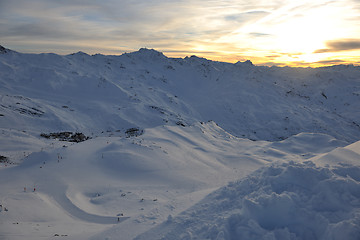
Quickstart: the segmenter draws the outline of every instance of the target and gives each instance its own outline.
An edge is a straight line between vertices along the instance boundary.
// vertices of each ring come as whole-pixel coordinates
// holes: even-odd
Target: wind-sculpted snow
[[[249,240],[254,239],[275,239],[279,240],[298,239],[342,239],[355,240],[360,238],[360,167],[337,166],[331,169],[315,166],[311,161],[302,163],[288,162],[290,163],[273,164],[269,167],[262,168],[240,181],[231,183],[225,187],[221,188],[210,195],[193,207],[174,218],[169,217],[167,221],[158,227],[146,233],[136,239],[212,239],[216,240],[229,239],[244,239]]]

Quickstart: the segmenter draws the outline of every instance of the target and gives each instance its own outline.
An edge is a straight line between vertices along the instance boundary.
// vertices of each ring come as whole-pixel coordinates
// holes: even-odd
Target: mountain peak
[[[192,62],[196,62],[203,63],[212,61],[205,58],[196,56],[197,55],[193,55],[189,57],[185,57],[184,59],[189,61]]]
[[[161,52],[154,50],[156,49],[141,48],[137,51],[141,53],[152,53],[163,54]]]
[[[137,56],[141,57],[141,58],[156,59],[160,58],[161,59],[167,58],[163,53],[153,49],[144,48],[140,48],[138,51],[130,53],[130,55]]]
[[[163,53],[153,49],[144,48],[140,48],[138,52],[142,54],[143,54],[154,57],[165,57],[165,55]]]
[[[244,63],[248,65],[253,65],[253,64],[250,60],[246,60]]]
[[[72,55],[75,56],[73,55],[78,56],[90,56],[86,53],[81,51],[78,51],[78,52],[70,54],[71,55]]]
[[[254,66],[254,64],[249,60],[245,60],[247,61],[241,62],[239,61],[235,63],[235,65],[239,65],[250,66]]]

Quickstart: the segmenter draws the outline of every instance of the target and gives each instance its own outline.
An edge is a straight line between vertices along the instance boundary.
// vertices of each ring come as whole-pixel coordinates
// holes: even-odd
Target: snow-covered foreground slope
[[[340,151],[346,153],[337,164],[330,167],[326,166],[316,166],[317,160],[301,162],[277,162],[262,168],[242,179],[232,183],[213,192],[197,204],[174,218],[170,216],[164,223],[140,236],[136,239],[253,239],[349,239],[357,240],[360,236],[360,141],[350,147],[340,148],[322,157],[320,163],[332,162],[334,154]]]
[[[338,146],[343,146],[344,142],[336,140],[326,135],[312,134],[302,134],[277,143],[262,141],[253,141],[236,138],[224,131],[212,122],[187,127],[177,126],[164,126],[145,130],[144,134],[138,137],[125,138],[121,137],[99,137],[80,143],[76,143],[31,154],[19,166],[2,168],[0,178],[1,203],[8,211],[2,211],[0,215],[1,224],[0,228],[1,236],[7,239],[38,239],[43,236],[67,235],[67,239],[131,239],[166,220],[169,215],[174,216],[190,207],[213,190],[235,180],[245,177],[253,171],[272,162],[280,161],[287,165],[289,161],[302,161],[318,154]],[[299,146],[296,150],[289,148],[289,142]],[[158,235],[151,237],[146,233],[145,238],[158,240]],[[283,181],[296,177],[305,177],[294,175]],[[47,140],[49,145],[56,140]],[[313,148],[313,143],[317,143],[318,148]],[[307,152],[306,156],[299,152]],[[222,205],[222,199],[217,203]],[[224,199],[229,197],[224,194]]]
[[[88,55],[82,52],[66,56],[51,54],[23,54],[0,48],[0,212],[0,239],[237,239],[359,239],[360,159],[360,111],[360,72],[358,67],[342,66],[314,69],[272,68],[254,66],[248,62],[234,64],[215,62],[200,58],[171,59],[156,51],[145,49],[120,56]],[[78,143],[74,132],[86,134]]]

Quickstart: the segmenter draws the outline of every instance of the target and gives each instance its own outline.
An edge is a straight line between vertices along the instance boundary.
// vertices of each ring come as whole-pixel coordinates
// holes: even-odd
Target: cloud
[[[332,65],[337,64],[346,63],[346,61],[337,59],[331,59],[333,60],[329,59],[331,60],[324,60],[315,62],[315,63],[323,65]]]
[[[261,66],[276,67],[282,67],[287,65],[283,63],[274,62],[270,61],[266,62],[264,62],[256,65]]]
[[[319,49],[313,52],[316,53],[320,53],[335,52],[344,51],[359,50],[360,48],[360,39],[342,39],[338,40],[333,40],[326,42],[326,44],[327,48],[323,49]]]
[[[226,21],[233,21],[242,23],[251,20],[256,20],[265,16],[269,14],[269,12],[263,11],[251,11],[247,12],[243,12],[235,14],[226,15],[225,18]]]
[[[211,59],[235,62],[242,58],[251,58],[253,62],[278,61],[288,61],[302,59],[303,49],[292,47],[304,44],[312,45],[315,41],[319,47],[324,39],[337,39],[332,35],[323,36],[318,27],[313,26],[314,21],[303,22],[309,15],[326,20],[323,16],[318,14],[341,5],[338,1],[324,0],[300,1],[259,0],[255,1],[241,0],[213,0],[209,1],[199,0],[108,0],[104,1],[96,0],[15,0],[0,0],[0,42],[4,45],[17,51],[36,52],[58,52],[82,51],[91,53],[111,53],[112,48],[114,53],[134,51],[142,47],[154,48],[160,51],[170,53],[173,57],[187,55],[198,54]],[[343,51],[360,48],[356,30],[351,39],[345,41],[329,41],[325,49],[320,49],[316,52]],[[344,2],[354,6],[358,0],[345,0]],[[339,28],[332,27],[329,32],[336,33]],[[356,25],[351,22],[342,26],[350,27]],[[312,25],[314,30],[312,34],[308,32]],[[346,16],[359,16],[358,14],[347,14]],[[324,37],[316,40],[316,35]],[[315,49],[310,47],[311,52]]]
[[[9,0],[1,0],[0,21],[1,40],[12,44],[37,39],[42,43],[49,41],[49,47],[56,40],[61,39],[65,49],[71,43],[78,46],[82,40],[84,45],[90,46],[97,42],[102,45],[107,44],[114,46],[121,45],[128,49],[136,50],[140,47],[144,46],[162,49],[177,49],[182,48],[195,49],[200,44],[204,45],[216,41],[223,36],[229,34],[246,22],[255,20],[264,15],[266,11],[246,10],[251,8],[248,3],[246,9],[242,8],[241,1],[206,2],[198,0],[173,0],[169,1],[157,0],[110,0],[106,1],[90,0],[65,0],[60,2],[56,0],[36,0],[32,1],[22,0],[13,1]],[[19,9],[19,5],[24,6]]]
[[[252,32],[248,34],[249,36],[254,38],[261,37],[267,37],[271,36],[271,34],[258,32]]]
[[[204,47],[204,44],[215,43],[221,44],[221,38],[231,34],[241,26],[257,20],[270,13],[266,10],[273,8],[274,4],[251,2],[244,0],[211,1],[193,0],[109,0],[105,1],[91,0],[35,0],[31,1],[23,0],[0,0],[0,29],[2,42],[7,42],[11,44],[18,42],[37,39],[42,43],[59,39],[63,40],[63,46],[67,47],[71,42],[78,46],[82,40],[85,45],[90,46],[95,42],[111,44],[113,46],[120,45],[135,50],[142,46],[155,47],[159,49],[187,47],[187,51],[198,49],[200,44]],[[266,33],[254,32],[248,36],[257,37],[266,36]],[[234,48],[236,43],[229,47]]]
[[[265,56],[266,58],[271,59],[275,59],[281,57],[281,55],[277,54],[273,54],[275,55],[269,55]]]

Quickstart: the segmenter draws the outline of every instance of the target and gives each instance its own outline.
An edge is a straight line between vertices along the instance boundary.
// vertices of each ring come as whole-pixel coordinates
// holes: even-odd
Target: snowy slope
[[[194,56],[183,59],[168,58],[155,50],[144,49],[119,56],[90,55],[80,52],[65,56],[53,54],[24,54],[0,48],[0,201],[0,239],[243,239],[340,239],[336,232],[341,231],[349,240],[359,238],[359,138],[360,68],[352,66],[337,66],[315,69],[257,67],[248,62],[234,64],[215,62]],[[86,141],[74,142],[42,137],[60,132],[81,132],[90,138]],[[329,202],[324,207],[319,202]]]
[[[239,181],[230,184],[214,192],[193,207],[175,217],[170,217],[162,224],[135,239],[269,239],[359,239],[360,233],[360,162],[355,166],[334,166],[331,170],[323,167],[318,167],[312,162],[296,163],[291,161],[287,163],[276,163],[268,167],[262,168]],[[360,155],[356,155],[359,160]]]
[[[0,192],[7,194],[1,196],[1,203],[10,210],[0,215],[2,236],[12,239],[37,239],[41,236],[68,235],[69,239],[87,239],[92,235],[92,239],[130,239],[166,220],[169,215],[175,215],[186,209],[217,188],[229,182],[246,176],[253,171],[269,163],[280,160],[286,163],[293,160],[302,161],[310,157],[298,154],[288,147],[286,140],[275,144],[263,141],[253,141],[237,138],[224,131],[213,122],[188,127],[176,126],[164,126],[145,130],[144,134],[138,137],[99,137],[80,143],[73,143],[64,147],[54,147],[28,156],[20,166],[3,168],[0,177]],[[325,135],[312,136],[323,150],[331,149],[345,144]],[[300,148],[309,154],[314,155],[319,153],[319,148],[312,152],[308,143]],[[303,134],[292,140],[301,142],[309,138],[308,134]],[[49,145],[56,140],[47,140]],[[122,218],[118,225],[117,217]]]
[[[259,140],[280,140],[302,132],[316,132],[325,133],[342,140],[353,142],[357,140],[360,133],[360,115],[358,105],[360,98],[360,74],[359,67],[349,66],[341,66],[313,69],[257,67],[248,62],[234,64],[215,62],[196,57],[181,59],[168,58],[155,50],[142,49],[136,52],[119,56],[89,55],[81,52],[66,56],[51,54],[21,54],[10,50],[0,55],[1,115],[1,127],[30,131],[38,131],[38,125],[42,126],[41,131],[67,130],[88,132],[90,128],[94,132],[122,130],[135,126],[145,128],[180,122],[191,124],[195,122],[213,120],[227,131],[236,136]]]

